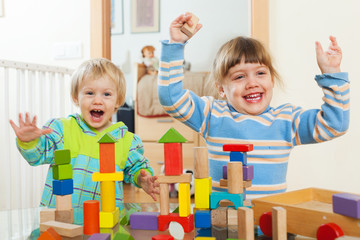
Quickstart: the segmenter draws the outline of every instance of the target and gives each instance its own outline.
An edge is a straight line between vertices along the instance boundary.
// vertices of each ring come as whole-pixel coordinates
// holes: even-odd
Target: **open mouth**
[[[251,94],[244,96],[244,99],[249,102],[258,102],[262,99],[263,95],[263,93],[253,93],[255,94]]]
[[[92,110],[91,109],[90,114],[94,120],[98,120],[101,119],[104,114],[105,113],[101,110]]]

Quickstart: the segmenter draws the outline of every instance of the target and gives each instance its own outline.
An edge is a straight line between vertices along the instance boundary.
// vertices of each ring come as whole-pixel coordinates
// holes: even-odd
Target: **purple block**
[[[254,169],[253,165],[245,165],[247,166],[243,166],[243,179],[244,181],[251,180],[254,178]]]
[[[223,179],[227,179],[227,165],[224,165],[223,168]]]
[[[360,196],[358,195],[347,193],[339,193],[337,194],[333,194],[332,198],[333,204],[333,212],[343,215],[355,218],[360,219]]]
[[[161,214],[158,212],[136,212],[130,215],[130,225],[131,229],[150,230],[158,230],[158,216]]]
[[[111,240],[111,235],[109,234],[100,233],[96,233],[92,235],[91,236],[91,237],[87,239],[90,240]]]

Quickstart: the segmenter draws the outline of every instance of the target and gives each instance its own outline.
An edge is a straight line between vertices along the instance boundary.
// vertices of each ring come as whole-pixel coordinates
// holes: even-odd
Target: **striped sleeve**
[[[169,115],[190,127],[197,132],[199,132],[203,135],[205,135],[207,128],[207,123],[210,117],[210,111],[212,99],[211,97],[200,97],[191,91],[183,88],[183,84],[184,74],[183,70],[184,52],[185,44],[177,44],[179,43],[170,44],[166,41],[162,41],[162,49],[158,82],[158,89],[159,99],[164,109]]]
[[[324,103],[322,104],[321,109],[313,109],[305,111],[300,109],[298,111],[294,111],[294,115],[293,126],[295,134],[293,141],[294,145],[322,142],[327,141],[342,135],[346,132],[349,126],[349,118],[350,86],[347,73],[335,73],[329,74],[318,75],[314,78],[322,89],[324,94],[323,99]]]

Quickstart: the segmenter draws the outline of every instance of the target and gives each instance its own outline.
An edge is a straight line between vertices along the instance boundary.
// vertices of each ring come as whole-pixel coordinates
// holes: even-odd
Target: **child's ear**
[[[78,98],[72,98],[73,101],[76,106],[79,106]]]
[[[216,86],[218,93],[221,98],[225,98],[225,93],[223,88],[222,85],[221,85],[217,83]]]

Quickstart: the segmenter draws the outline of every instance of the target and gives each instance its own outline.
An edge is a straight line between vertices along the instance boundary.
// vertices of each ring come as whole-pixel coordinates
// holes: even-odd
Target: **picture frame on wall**
[[[3,0],[0,0],[0,16],[1,18],[4,14],[3,9],[3,4],[4,4]]]
[[[131,0],[131,33],[144,33],[159,32],[160,30],[159,24],[160,12],[159,0]]]
[[[111,0],[111,35],[119,35],[124,33],[124,27],[123,0]]]

